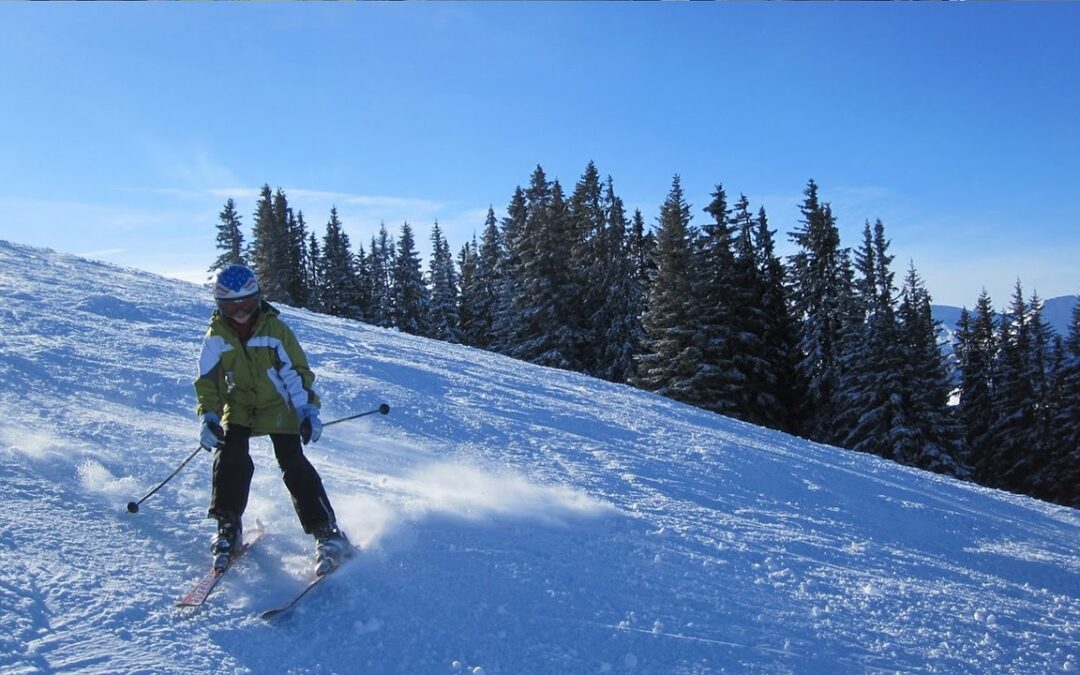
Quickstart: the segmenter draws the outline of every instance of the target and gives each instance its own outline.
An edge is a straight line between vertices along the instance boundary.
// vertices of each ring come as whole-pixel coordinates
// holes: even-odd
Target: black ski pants
[[[334,523],[336,519],[320,477],[303,452],[300,436],[296,434],[270,434],[277,462],[282,472],[282,478],[291,496],[294,507],[305,533],[314,533]],[[239,523],[247,506],[254,465],[249,453],[250,438],[252,431],[249,427],[230,425],[225,431],[225,444],[215,452],[212,473],[212,491],[209,517],[232,519]]]

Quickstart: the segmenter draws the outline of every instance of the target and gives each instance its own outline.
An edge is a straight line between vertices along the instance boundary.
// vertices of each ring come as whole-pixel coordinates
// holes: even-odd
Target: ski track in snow
[[[191,379],[211,303],[203,287],[0,241],[0,491],[0,672],[460,673],[963,672],[1077,672],[1080,662],[1080,519],[1078,512],[959,482],[729,420],[625,387],[334,318],[283,307],[317,373],[325,422],[388,402],[392,413],[333,426],[306,452],[320,471],[344,528],[365,551],[279,622],[265,623],[256,615],[298,589],[311,568],[312,541],[298,526],[265,438],[252,443],[256,474],[246,522],[264,521],[269,534],[227,577],[199,613],[185,613],[172,605],[206,570],[211,523],[205,517],[211,457],[201,454],[133,516],[123,509],[170,473],[196,446]]]

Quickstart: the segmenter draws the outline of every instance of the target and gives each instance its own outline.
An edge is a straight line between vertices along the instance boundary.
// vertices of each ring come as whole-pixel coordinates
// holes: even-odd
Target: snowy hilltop
[[[212,524],[206,517],[211,456],[202,452],[133,515],[123,508],[167,476],[197,446],[192,385],[200,340],[213,304],[204,287],[0,241],[0,495],[0,673],[418,673],[1009,672],[1075,672],[1080,666],[1080,513],[754,427],[643,392],[470,349],[286,307],[279,308],[310,356],[326,422],[387,403],[392,412],[331,426],[306,452],[321,473],[343,527],[364,550],[287,616],[268,623],[257,616],[301,588],[311,568],[313,540],[300,530],[266,439],[252,443],[256,474],[246,521],[264,523],[268,534],[229,574],[197,613],[173,606],[209,567]]]

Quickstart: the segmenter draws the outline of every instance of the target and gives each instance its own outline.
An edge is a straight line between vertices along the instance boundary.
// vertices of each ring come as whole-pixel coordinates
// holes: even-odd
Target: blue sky
[[[0,237],[198,281],[213,258],[216,215],[232,196],[249,227],[259,186],[281,187],[320,236],[334,204],[355,244],[367,244],[382,221],[396,235],[407,220],[424,246],[436,219],[456,250],[481,227],[489,204],[502,216],[512,193],[540,164],[570,192],[590,160],[614,180],[616,192],[652,224],[677,172],[699,223],[716,183],[766,209],[785,253],[807,180],[813,177],[838,216],[845,246],[858,246],[864,221],[884,220],[899,280],[912,260],[937,303],[972,306],[984,286],[998,306],[1006,305],[1017,280],[1045,298],[1080,293],[1080,28],[1080,3],[847,4],[675,3],[134,4],[0,3]]]

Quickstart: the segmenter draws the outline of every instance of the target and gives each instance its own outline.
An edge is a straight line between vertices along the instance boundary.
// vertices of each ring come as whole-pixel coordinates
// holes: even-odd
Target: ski
[[[264,620],[271,620],[282,615],[287,613],[297,605],[303,597],[304,597],[324,580],[330,576],[339,569],[351,558],[355,555],[358,549],[353,547],[337,566],[333,568],[321,575],[314,575],[301,590],[291,597],[286,603],[281,606],[264,611],[260,614],[260,618]]]
[[[244,534],[244,540],[234,556],[232,556],[227,566],[223,569],[212,568],[184,597],[177,602],[178,607],[194,608],[201,606],[226,572],[264,535],[265,530],[260,523],[254,529]]]

